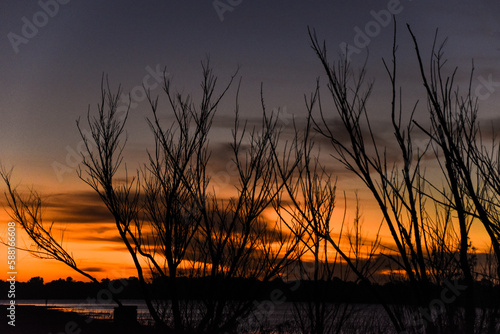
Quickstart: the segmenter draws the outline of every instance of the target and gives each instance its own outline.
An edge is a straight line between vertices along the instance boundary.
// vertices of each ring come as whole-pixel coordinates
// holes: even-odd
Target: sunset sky
[[[346,42],[360,51],[350,56],[355,65],[362,64],[369,49],[368,78],[375,80],[375,89],[370,101],[375,130],[384,138],[389,108],[388,81],[381,59],[390,59],[394,26],[386,20],[386,13],[394,14],[398,23],[400,82],[407,105],[411,106],[424,93],[417,73],[414,50],[405,24],[409,23],[420,42],[423,55],[428,56],[437,27],[441,38],[449,37],[445,51],[450,65],[459,66],[458,81],[465,85],[474,58],[473,92],[480,98],[480,115],[494,126],[500,124],[497,107],[500,102],[500,20],[500,3],[494,0],[472,1],[389,0],[379,1],[264,1],[260,0],[174,1],[157,0],[141,1],[53,0],[29,1],[3,0],[0,5],[0,162],[8,168],[14,167],[14,183],[25,189],[32,187],[47,197],[46,221],[54,221],[64,229],[64,243],[80,265],[100,278],[131,276],[135,274],[128,254],[124,252],[109,215],[94,192],[77,177],[78,153],[82,146],[75,122],[79,117],[85,117],[88,107],[94,112],[100,96],[100,83],[103,72],[108,76],[112,89],[121,84],[124,92],[131,92],[132,104],[127,127],[128,140],[125,156],[128,168],[136,169],[146,161],[146,150],[154,141],[145,119],[152,114],[139,88],[144,82],[151,87],[153,95],[162,93],[158,83],[159,70],[166,67],[175,88],[184,93],[200,94],[201,61],[209,55],[221,88],[239,66],[242,83],[240,97],[241,117],[255,121],[260,114],[260,86],[263,82],[266,107],[283,109],[282,126],[291,125],[292,116],[305,117],[304,95],[314,91],[317,76],[325,84],[323,71],[310,46],[306,27],[315,28],[319,38],[326,40],[331,57],[338,56]],[[234,86],[214,122],[212,142],[215,150],[211,164],[212,170],[224,170],[228,160],[224,150],[229,139],[235,92]],[[46,281],[62,277],[84,278],[53,260],[39,260],[24,252],[18,252],[18,280],[42,275]],[[340,187],[351,199],[359,189],[365,225],[373,229],[381,222],[370,196],[352,175],[328,159],[329,152],[323,151],[325,161],[337,172]],[[0,280],[7,274],[6,246],[0,247]],[[0,212],[0,237],[5,238],[9,219],[6,210]],[[471,232],[477,247],[484,247],[483,232],[479,227]],[[18,245],[30,247],[30,243],[19,230]],[[425,112],[422,108],[415,118],[425,121]],[[231,186],[223,185],[221,191],[227,191]]]

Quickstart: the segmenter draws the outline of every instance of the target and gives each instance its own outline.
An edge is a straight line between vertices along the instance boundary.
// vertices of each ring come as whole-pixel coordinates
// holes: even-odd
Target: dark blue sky
[[[381,65],[381,57],[389,57],[392,40],[392,23],[385,25],[383,14],[391,10],[395,11],[399,32],[401,80],[411,105],[412,94],[421,87],[414,70],[415,56],[404,23],[410,23],[427,55],[436,29],[440,28],[440,36],[449,38],[446,54],[452,64],[460,66],[466,78],[473,57],[477,68],[474,85],[480,84],[479,76],[500,81],[500,69],[497,65],[500,54],[500,4],[496,1],[409,1],[252,1],[248,0],[186,1],[104,1],[60,0],[58,10],[54,6],[55,0],[29,1],[4,0],[1,4],[0,37],[0,114],[0,158],[6,165],[16,167],[20,172],[34,175],[24,180],[45,185],[73,186],[75,173],[65,173],[61,183],[53,168],[54,161],[64,164],[71,149],[77,150],[79,139],[74,120],[86,113],[89,104],[93,107],[98,103],[101,74],[107,73],[113,88],[121,83],[126,93],[141,84],[148,72],[147,68],[167,67],[176,88],[185,92],[197,91],[200,79],[200,61],[210,54],[215,71],[224,83],[239,64],[243,83],[240,102],[243,114],[252,117],[259,115],[259,84],[263,83],[268,108],[283,107],[291,114],[304,115],[303,95],[313,91],[316,77],[322,76],[322,70],[309,45],[306,26],[315,28],[320,38],[326,40],[332,57],[340,53],[340,43],[360,46],[363,40],[356,31],[371,29],[368,47],[359,47],[361,55],[353,54],[353,62],[358,63],[364,60],[366,49],[370,51],[368,78],[375,79],[377,85],[372,101],[382,109],[388,98],[382,94],[387,86],[387,78]],[[144,101],[132,109],[128,128],[130,154],[141,150],[151,138],[144,120],[150,114]],[[485,91],[489,96],[481,102],[486,116],[493,117],[500,93]],[[23,37],[23,28],[27,19],[32,24],[38,19],[38,32],[21,43],[12,36]],[[232,114],[233,94],[220,112],[222,116]],[[230,9],[222,13],[214,7],[223,3]],[[42,14],[44,6],[53,15]],[[373,12],[380,16],[378,24]],[[153,93],[162,93],[158,87]]]

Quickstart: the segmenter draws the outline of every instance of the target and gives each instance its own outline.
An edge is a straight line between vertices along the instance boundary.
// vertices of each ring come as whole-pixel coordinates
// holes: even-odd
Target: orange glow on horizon
[[[71,199],[73,193],[64,188],[64,194],[51,195],[46,198],[53,201],[62,201],[56,196],[67,196],[61,197],[67,207],[47,207],[45,213],[45,222],[56,220],[54,227],[58,238],[64,230],[63,245],[74,258],[80,268],[87,271],[98,279],[138,276],[130,255],[121,241],[113,223],[107,222],[91,221],[92,215],[100,210],[99,203],[89,199],[89,203],[80,203],[78,197]],[[85,281],[89,280],[64,264],[50,259],[39,259],[24,251],[17,251],[17,281],[26,281],[35,276],[41,276],[46,282],[61,278],[72,277],[76,280]],[[378,207],[367,200],[372,194],[359,194],[363,198],[361,202],[361,220],[363,224],[363,236],[369,244],[364,246],[365,250],[374,239],[382,218]],[[475,224],[470,232],[471,239],[478,252],[486,251],[488,247],[488,238],[481,224]],[[331,231],[336,242],[340,231],[340,224],[344,218],[344,207],[343,198],[338,197],[338,202],[331,221]],[[352,224],[355,215],[353,199],[348,200],[343,233],[347,233]],[[5,280],[7,276],[7,249],[6,245],[0,245],[0,269],[3,273],[0,279]],[[385,222],[380,230],[381,244],[395,250],[391,236]],[[17,230],[17,247],[30,248],[33,244],[18,225]],[[11,220],[5,210],[0,215],[0,239],[5,240],[7,233],[7,223]],[[88,206],[87,213],[79,211],[78,214],[88,215],[88,217],[81,217],[79,222],[75,212],[67,212],[76,207],[73,202],[77,202],[78,208]],[[263,218],[272,223],[276,221],[278,217],[272,210],[266,210]],[[336,252],[329,247],[329,256],[333,261]],[[341,247],[349,247],[344,237],[341,241]],[[378,251],[391,252],[386,248],[382,247]],[[75,189],[89,191],[80,185]],[[313,259],[309,255],[306,260]]]

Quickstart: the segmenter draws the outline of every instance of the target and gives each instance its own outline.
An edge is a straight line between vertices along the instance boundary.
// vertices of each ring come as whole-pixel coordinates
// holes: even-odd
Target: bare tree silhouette
[[[353,274],[361,281],[366,282],[377,269],[376,253],[379,245],[378,233],[370,245],[365,245],[365,241],[361,234],[361,229],[358,204],[354,225],[350,231],[345,223],[345,210],[343,221],[332,222],[332,217],[336,204],[336,183],[331,172],[327,171],[320,163],[319,150],[316,154],[312,129],[313,123],[312,112],[319,99],[319,89],[306,100],[308,115],[304,129],[295,128],[295,137],[293,143],[282,157],[277,157],[279,172],[284,181],[286,204],[275,209],[285,224],[301,239],[306,251],[298,260],[298,277],[289,278],[314,281],[314,292],[310,303],[297,303],[293,306],[302,331],[309,333],[339,333],[353,310],[347,305],[332,304],[326,301],[325,295],[333,283],[334,278],[339,275],[343,280],[349,280]],[[311,267],[306,268],[303,255],[308,254],[313,255],[313,262]],[[343,250],[340,244],[343,237],[351,247]],[[333,237],[333,228],[338,234],[338,239]],[[347,264],[344,269],[339,269],[343,261]],[[329,253],[332,249],[335,253],[333,260]]]
[[[460,234],[460,265],[467,286],[465,308],[465,329],[467,333],[473,333],[475,324],[474,289],[473,269],[468,256],[469,245],[468,232],[472,223],[475,219],[480,221],[490,237],[492,247],[500,264],[499,221],[491,218],[497,216],[498,208],[489,204],[488,198],[493,198],[494,190],[489,188],[490,180],[496,178],[490,173],[480,173],[489,169],[481,163],[489,160],[480,157],[491,156],[484,147],[478,148],[481,141],[477,118],[478,109],[477,100],[471,91],[474,69],[471,70],[469,88],[461,95],[455,81],[456,67],[450,75],[444,75],[443,66],[446,61],[443,57],[444,41],[438,48],[436,44],[437,34],[433,45],[429,73],[426,73],[416,37],[408,26],[415,47],[421,76],[427,95],[429,112],[431,123],[431,129],[427,130],[418,125],[439,149],[445,160],[441,167],[446,179],[450,195],[443,191],[439,193],[451,206],[458,218]],[[500,268],[496,274],[500,278]],[[435,149],[437,157],[439,152]]]
[[[309,31],[312,47],[322,64],[328,79],[328,88],[347,140],[340,136],[338,129],[333,127],[320,103],[320,114],[318,118],[313,118],[316,130],[329,140],[335,152],[335,158],[361,179],[378,204],[396,247],[395,252],[385,255],[396,267],[404,271],[406,279],[412,284],[417,305],[427,306],[432,298],[427,285],[442,279],[442,275],[460,268],[459,275],[467,285],[463,306],[465,311],[463,322],[457,322],[458,311],[445,324],[438,317],[426,327],[428,333],[438,332],[440,327],[449,330],[463,330],[468,333],[473,333],[476,320],[473,294],[474,288],[473,267],[469,231],[474,220],[479,218],[490,235],[493,248],[497,247],[498,241],[495,237],[495,223],[485,209],[482,201],[484,193],[494,194],[483,189],[485,182],[476,183],[472,175],[477,175],[473,161],[488,161],[483,151],[477,149],[476,106],[470,90],[462,97],[453,83],[455,72],[449,77],[444,74],[442,48],[433,48],[429,78],[425,73],[416,38],[409,29],[415,45],[419,66],[427,96],[432,130],[427,130],[412,119],[417,104],[412,108],[406,125],[402,124],[403,105],[400,89],[397,85],[396,28],[395,23],[392,66],[383,61],[391,83],[392,95],[390,108],[392,128],[402,162],[392,162],[388,159],[387,148],[379,146],[370,122],[367,102],[373,87],[372,83],[365,84],[366,65],[356,74],[345,56],[333,65],[329,64],[325,43],[320,43],[314,31]],[[429,147],[433,149],[447,183],[445,189],[440,189],[425,176],[421,162]],[[413,142],[412,135],[416,125],[428,138],[428,145],[420,148]],[[405,316],[397,316],[390,310],[386,308],[397,332],[407,328]],[[430,199],[438,211],[437,219],[431,217],[426,199]],[[454,223],[458,223],[458,236],[454,237]],[[458,250],[457,267],[450,263],[455,261]],[[484,171],[493,169],[484,167]]]
[[[11,211],[9,214],[12,220],[18,223],[23,229],[34,244],[32,248],[17,248],[28,252],[41,259],[52,259],[62,263],[84,276],[96,284],[100,284],[96,278],[78,266],[72,254],[69,253],[63,245],[63,234],[58,238],[53,229],[54,223],[47,225],[44,220],[42,213],[43,205],[42,196],[33,189],[29,190],[28,194],[24,195],[17,190],[12,184],[12,169],[7,171],[3,165],[0,169],[0,176],[3,180],[7,188],[5,195],[7,204]],[[119,306],[123,305],[113,292],[112,295],[113,299]]]
[[[169,79],[164,74],[164,90],[174,117],[174,123],[168,127],[160,118],[159,99],[147,94],[153,117],[148,121],[155,139],[155,152],[149,152],[149,161],[136,177],[128,178],[120,184],[115,175],[122,162],[122,153],[125,143],[122,139],[126,118],[119,120],[116,114],[117,98],[121,93],[111,94],[108,86],[102,89],[102,97],[97,116],[88,117],[88,125],[97,149],[91,150],[90,139],[85,138],[78,122],[79,129],[87,149],[79,176],[97,192],[115,219],[118,231],[135,264],[150,313],[156,322],[176,331],[218,332],[235,329],[240,318],[246,316],[253,306],[252,301],[230,302],[224,294],[219,293],[221,282],[240,277],[255,278],[265,282],[278,276],[282,269],[294,260],[297,238],[284,232],[277,223],[269,227],[263,217],[264,210],[273,209],[271,204],[279,199],[278,193],[283,190],[278,181],[274,153],[279,137],[276,115],[267,116],[264,104],[261,128],[247,132],[246,125],[240,126],[237,103],[232,146],[233,160],[237,174],[235,185],[236,194],[228,199],[222,198],[211,190],[207,167],[209,159],[208,135],[217,106],[231,85],[234,75],[219,95],[214,95],[217,78],[213,74],[208,61],[203,64],[202,97],[199,110],[189,96],[173,93]],[[180,265],[193,276],[210,277],[207,296],[202,302],[203,306],[196,312],[201,319],[192,318],[193,309],[177,296],[177,281]],[[154,301],[147,287],[148,276],[168,283],[171,312],[162,300]],[[148,269],[143,268],[143,260],[147,261]],[[168,322],[170,313],[174,322]]]

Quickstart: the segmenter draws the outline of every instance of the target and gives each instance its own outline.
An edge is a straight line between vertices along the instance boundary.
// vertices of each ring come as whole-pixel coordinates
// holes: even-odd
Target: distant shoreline
[[[130,325],[124,326],[116,324],[111,320],[94,319],[90,319],[74,312],[66,312],[49,307],[41,306],[34,306],[18,305],[16,308],[16,324],[15,328],[8,325],[6,320],[0,323],[0,333],[17,333],[22,334],[45,333],[74,332],[79,332],[82,334],[89,333],[98,334],[131,333],[154,333],[153,330],[138,324],[132,326]],[[6,308],[2,307],[1,315],[2,319],[6,319]]]
[[[370,291],[374,289],[381,295],[385,296],[385,302],[389,304],[413,304],[419,301],[410,284],[402,282],[397,282],[382,284],[373,284],[369,287],[362,283],[334,279],[328,283],[320,281],[315,283],[307,280],[286,282],[281,280],[276,280],[269,282],[245,279],[218,281],[222,295],[223,293],[228,300],[265,300],[269,298],[271,292],[276,289],[284,293],[287,301],[309,301],[316,284],[324,291],[321,299],[328,302],[334,302],[356,304],[377,304],[381,301],[373,297]],[[17,282],[16,300],[36,300],[40,301],[51,300],[86,300],[90,303],[94,302],[102,289],[109,281],[99,283],[59,280],[46,283],[42,281],[28,283],[22,282]],[[207,291],[207,282],[202,278],[186,278],[180,277],[177,281],[178,298],[189,300],[203,300]],[[500,287],[484,280],[475,282],[475,297],[478,305],[487,305],[494,302]],[[144,300],[141,288],[136,278],[129,278],[125,287],[116,297],[120,300],[128,301],[133,300]],[[148,283],[149,290],[159,299],[168,300],[170,299],[168,282]],[[431,295],[439,297],[443,287],[433,284],[429,284],[425,287]],[[8,291],[8,282],[0,280],[0,291]],[[109,297],[99,302],[105,302],[114,303]],[[289,290],[292,285],[300,287],[293,291]],[[0,305],[6,301],[0,298]]]

